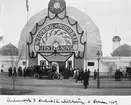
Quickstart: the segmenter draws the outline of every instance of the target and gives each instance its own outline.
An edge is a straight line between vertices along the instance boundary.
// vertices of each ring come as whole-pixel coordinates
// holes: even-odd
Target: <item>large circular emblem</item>
[[[65,9],[66,5],[65,0],[50,0],[48,7],[51,12],[55,14],[59,14],[60,13]]]
[[[54,3],[54,7],[55,9],[59,9],[60,7],[60,3]]]

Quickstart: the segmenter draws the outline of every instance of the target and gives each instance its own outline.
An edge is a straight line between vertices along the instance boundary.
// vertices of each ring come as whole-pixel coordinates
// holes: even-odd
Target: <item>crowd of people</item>
[[[24,77],[28,77],[33,76],[33,68],[31,67],[27,67],[26,69],[26,66],[23,70],[22,67],[20,67],[22,66],[18,67],[18,69],[15,67],[9,67],[8,71],[8,75],[9,77],[13,76]]]
[[[65,79],[69,79],[71,77],[75,79],[77,81],[75,82],[81,81],[81,84],[82,82],[84,86],[86,89],[89,84],[90,70],[88,69],[89,70],[86,69],[84,73],[84,70],[81,68],[82,69],[76,68],[75,69],[71,68],[68,67],[64,69],[62,73],[62,74],[64,78]],[[18,66],[18,70],[16,67],[9,67],[8,72],[8,76],[11,77],[13,76],[18,77],[16,76],[21,77],[30,77],[34,75],[33,72],[33,67],[29,67],[22,69],[21,65],[19,68]]]
[[[87,69],[83,70],[82,68],[73,68],[75,69],[68,67],[66,69],[65,67],[61,73],[60,71],[61,75],[65,78],[64,79],[74,78],[76,83],[79,81],[82,83],[83,83],[84,88],[86,89],[88,86],[89,84],[90,72],[89,68],[87,71]],[[9,77],[13,76],[24,77],[30,77],[34,75],[33,68],[34,67],[29,67],[22,69],[22,67],[19,67],[17,70],[16,67],[9,67],[8,72]],[[118,69],[117,69],[114,75],[115,75],[115,81],[121,81],[124,77],[124,75],[122,71]],[[98,79],[97,78],[97,70],[94,70],[93,77],[94,80]]]
[[[117,69],[115,72],[115,81],[120,81],[124,79],[125,78],[127,78],[131,80],[131,68],[126,68],[125,72],[124,70]]]
[[[76,81],[74,82],[78,83],[76,82],[81,81],[81,84],[82,82],[85,89],[87,88],[89,84],[90,70],[88,69],[89,70],[86,69],[85,71],[81,68],[82,69],[78,68],[73,68],[75,69],[71,68],[68,67],[66,68],[65,69],[63,72],[64,79],[67,79],[71,77],[75,79]],[[96,78],[96,77],[95,76],[95,78]]]
[[[123,80],[123,74],[121,70],[120,72],[119,68],[117,71],[116,69],[115,76],[115,81],[121,81],[122,78]]]

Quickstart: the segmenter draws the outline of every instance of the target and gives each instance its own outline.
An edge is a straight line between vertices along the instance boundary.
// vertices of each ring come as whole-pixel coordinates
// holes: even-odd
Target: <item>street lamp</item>
[[[101,58],[101,52],[99,50],[96,55],[97,55],[98,65],[97,78],[97,88],[100,88],[100,84],[99,71],[99,62]]]

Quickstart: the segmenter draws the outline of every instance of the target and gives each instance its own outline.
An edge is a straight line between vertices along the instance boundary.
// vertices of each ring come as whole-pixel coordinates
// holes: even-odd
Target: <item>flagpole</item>
[[[26,0],[26,4],[27,16],[27,31],[28,29],[28,23],[29,15],[29,11],[28,0]]]
[[[26,69],[27,67],[27,60],[28,62],[27,55],[27,40],[28,38],[26,36]],[[29,15],[27,10],[27,34],[29,32],[28,27],[28,16],[29,18],[28,14]]]
[[[27,34],[29,32],[28,28],[28,24],[29,14],[29,9],[28,0],[26,0],[26,4],[27,16]],[[27,64],[28,64],[27,61],[28,61],[27,54],[28,53],[27,50],[27,36],[26,38],[26,69],[28,65]]]
[[[86,70],[87,68],[87,23],[86,25]],[[87,0],[85,0],[85,11],[87,15]]]
[[[87,69],[87,27],[85,27],[85,32],[84,37],[85,35],[84,39],[86,39],[85,42],[86,43],[85,46],[85,50],[84,63],[84,69]]]
[[[86,28],[86,70],[87,68],[87,26]]]
[[[26,40],[26,69],[27,67],[27,59],[28,61],[27,56],[27,37]]]
[[[83,38],[86,38],[85,42],[86,42],[85,48],[86,47],[85,49],[86,51],[85,50],[84,63],[84,68],[87,69],[87,28],[87,24],[85,24],[85,32],[84,36],[86,36]],[[87,7],[86,9],[87,5],[87,0],[85,0],[85,4],[84,2],[85,6],[85,14],[87,14]]]

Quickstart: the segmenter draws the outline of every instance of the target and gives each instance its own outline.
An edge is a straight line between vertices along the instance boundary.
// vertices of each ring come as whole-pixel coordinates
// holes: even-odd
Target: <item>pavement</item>
[[[15,81],[15,85],[16,89],[21,89],[30,90],[34,92],[24,94],[27,95],[72,95],[84,96],[97,95],[103,95],[120,96],[126,96],[131,95],[131,81],[125,79],[121,81],[117,81],[119,82],[114,81],[114,78],[100,78],[100,87],[98,90],[97,85],[97,80],[93,80],[93,78],[90,78],[89,85],[87,89],[84,89],[83,85],[79,80],[76,84],[75,79],[71,78],[67,79],[54,80],[38,79],[39,80],[32,78],[17,77]],[[7,74],[0,74],[0,87],[4,88],[9,89],[13,88],[13,82],[12,78],[7,76]]]

